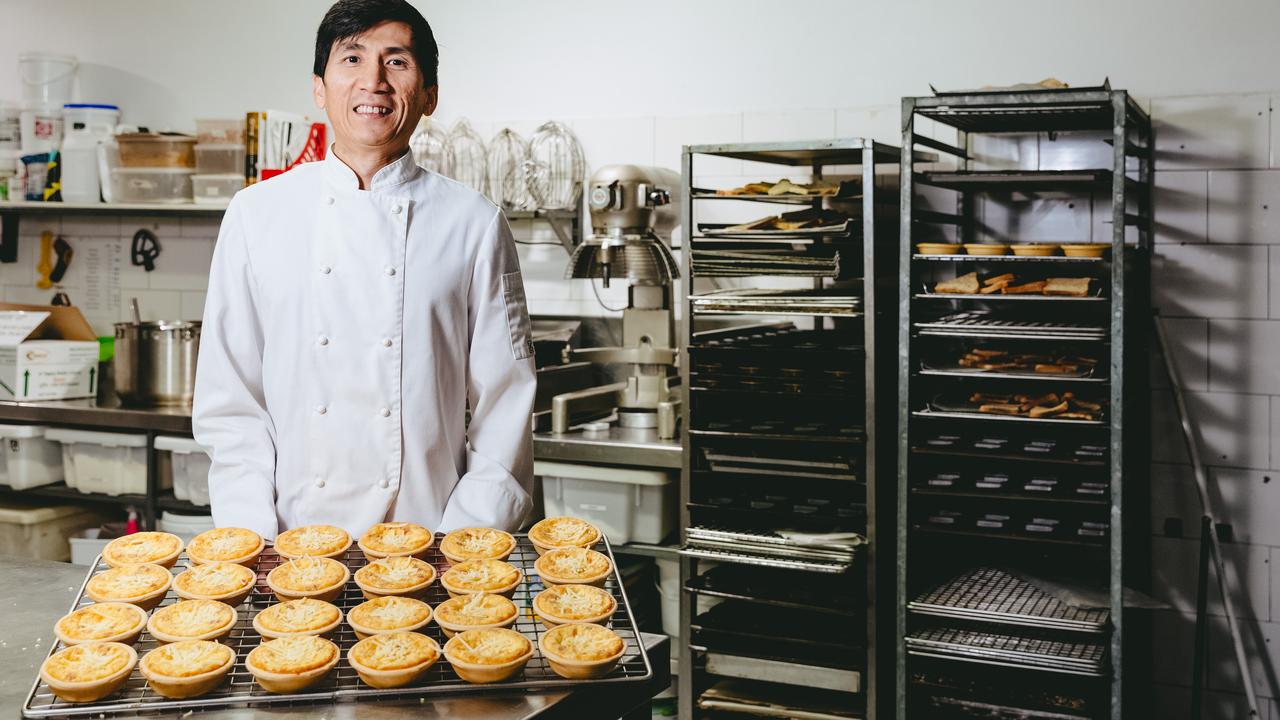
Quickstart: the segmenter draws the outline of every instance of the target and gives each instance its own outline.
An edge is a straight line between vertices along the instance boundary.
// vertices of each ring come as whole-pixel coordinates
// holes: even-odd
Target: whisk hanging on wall
[[[572,209],[580,202],[581,184],[586,174],[586,164],[582,147],[571,129],[560,121],[548,121],[537,128],[530,140],[528,147],[528,160],[524,163],[525,179],[531,198],[539,209]]]
[[[448,169],[452,178],[469,186],[482,193],[486,193],[487,152],[483,141],[472,127],[468,119],[462,118],[455,123],[449,135]]]
[[[509,128],[503,128],[489,143],[487,155],[487,179],[490,199],[499,206],[507,210],[525,210],[534,207],[528,191],[523,167],[528,159],[528,145],[523,138]]]
[[[425,169],[447,176],[451,176],[448,165],[450,144],[448,135],[440,124],[425,117],[420,120],[418,127],[410,140],[410,147],[416,163]]]

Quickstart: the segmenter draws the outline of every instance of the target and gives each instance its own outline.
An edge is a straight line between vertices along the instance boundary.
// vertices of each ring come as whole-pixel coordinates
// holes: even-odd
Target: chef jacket
[[[535,392],[533,346],[517,255],[505,216],[479,192],[416,165],[410,152],[378,171],[367,190],[360,190],[357,175],[331,152],[324,161],[304,165],[237,193],[224,215],[213,259],[202,328],[192,421],[195,439],[210,455],[209,491],[215,525],[251,528],[269,540],[287,528],[318,523],[337,525],[356,536],[382,520],[412,521],[442,532],[470,525],[516,530],[531,507],[532,460],[530,418]]]

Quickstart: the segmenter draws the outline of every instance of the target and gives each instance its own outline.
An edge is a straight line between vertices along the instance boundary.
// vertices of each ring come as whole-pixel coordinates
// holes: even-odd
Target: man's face
[[[424,77],[412,53],[412,35],[409,26],[402,22],[384,22],[353,38],[336,42],[331,50],[323,78],[313,77],[313,92],[316,105],[326,111],[337,145],[343,149],[399,151],[407,146],[420,118],[433,112],[437,102],[437,86],[423,87]]]

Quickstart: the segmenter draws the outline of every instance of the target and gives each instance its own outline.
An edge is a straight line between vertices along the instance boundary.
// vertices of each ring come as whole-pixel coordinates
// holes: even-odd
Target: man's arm
[[[264,334],[258,311],[258,294],[237,204],[233,200],[224,217],[213,258],[203,320],[192,419],[194,437],[213,460],[208,478],[212,513],[217,526],[247,527],[272,541],[278,529],[275,507],[275,454],[274,428],[266,409],[262,372]]]
[[[532,484],[532,442],[530,420],[536,388],[536,381],[530,325],[516,251],[507,221],[500,211],[496,213],[476,258],[468,295],[469,337],[467,382],[471,416],[468,432],[467,470],[456,486],[446,506],[441,523],[443,531],[469,526],[486,526],[516,531],[533,505],[529,494]]]

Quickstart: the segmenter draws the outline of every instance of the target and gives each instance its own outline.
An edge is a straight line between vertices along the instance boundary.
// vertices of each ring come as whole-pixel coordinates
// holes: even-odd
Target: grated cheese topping
[[[92,642],[78,645],[59,651],[46,661],[44,669],[48,676],[58,681],[66,683],[89,682],[107,679],[131,666],[135,656],[125,644],[111,642],[107,643]]]
[[[131,631],[146,623],[146,614],[133,605],[121,603],[107,602],[90,605],[79,609],[61,618],[57,623],[57,629],[65,637],[77,642],[100,640]]]
[[[564,547],[548,551],[535,562],[535,567],[541,575],[572,580],[594,578],[610,571],[610,562],[606,556],[596,551],[577,547]]]
[[[217,601],[200,599],[198,600],[183,600],[160,609],[153,613],[151,620],[152,626],[155,630],[170,636],[192,638],[199,637],[223,629],[236,618],[236,611],[226,604]]]
[[[513,602],[503,596],[480,593],[451,599],[437,606],[435,612],[437,619],[454,626],[479,626],[500,624],[516,616],[518,611]]]
[[[270,582],[287,590],[307,592],[327,589],[346,580],[348,571],[342,564],[332,559],[315,557],[303,557],[282,564],[269,573],[268,578]]]
[[[332,604],[311,598],[304,598],[284,602],[271,606],[259,612],[256,618],[257,622],[268,630],[280,633],[297,633],[314,631],[327,627],[341,618],[341,611]]]
[[[431,565],[419,559],[408,556],[399,556],[380,559],[368,564],[356,571],[356,582],[368,587],[391,590],[399,590],[414,587],[430,581],[435,578],[435,570]]]
[[[432,613],[429,604],[416,599],[396,596],[387,596],[364,602],[352,609],[348,615],[349,622],[378,631],[387,631],[411,627],[429,619]]]
[[[494,559],[504,557],[509,554],[514,547],[514,539],[507,533],[491,528],[477,528],[473,527],[455,530],[446,535],[441,544],[441,551],[448,555],[466,560],[473,559]]]
[[[568,620],[581,620],[611,614],[616,608],[616,601],[608,592],[596,587],[581,585],[562,585],[549,587],[534,598],[534,609],[557,618]]]
[[[622,652],[625,644],[617,634],[601,625],[591,624],[565,624],[548,630],[541,639],[541,645],[545,652],[570,660],[588,662],[605,660]]]
[[[90,595],[96,599],[120,601],[127,601],[148,595],[168,586],[173,577],[169,571],[157,565],[141,564],[121,566],[104,571],[94,576],[89,582],[86,589]]]
[[[449,586],[457,590],[472,592],[490,592],[505,589],[519,581],[520,571],[510,564],[502,561],[487,559],[481,560],[468,560],[455,565],[444,573],[444,578]]]
[[[142,666],[147,672],[164,677],[181,678],[193,677],[214,671],[227,665],[234,658],[234,653],[230,648],[215,642],[204,640],[186,640],[160,646],[146,654],[141,661]]]
[[[261,543],[261,537],[254,531],[242,528],[233,528],[229,527],[210,530],[196,536],[188,545],[187,550],[189,555],[205,561],[230,561],[245,557],[255,551]]]
[[[349,652],[349,659],[373,670],[389,671],[409,668],[435,661],[440,655],[440,648],[434,640],[422,634],[411,632],[402,632],[371,636],[355,644]]]
[[[525,636],[515,631],[503,628],[469,630],[455,634],[446,644],[445,651],[450,658],[465,663],[491,665],[499,665],[513,662],[528,654],[531,650],[532,644]]]
[[[331,525],[311,525],[288,530],[280,534],[275,541],[275,547],[279,553],[292,557],[322,556],[338,552],[350,544],[350,536],[345,530]]]
[[[191,594],[210,596],[226,595],[242,591],[254,583],[256,576],[253,571],[241,565],[225,562],[214,562],[201,565],[196,565],[178,574],[174,580],[175,588]]]
[[[177,536],[163,532],[138,532],[112,540],[103,550],[104,559],[111,563],[120,564],[129,564],[150,563],[165,559],[181,549],[182,541]]]
[[[277,674],[301,674],[325,666],[337,657],[338,649],[332,642],[313,635],[300,635],[280,638],[265,642],[252,650],[246,658],[246,663],[258,669]]]
[[[547,547],[585,547],[595,543],[600,537],[599,530],[590,523],[574,517],[563,516],[547,518],[535,524],[529,531],[530,538]]]
[[[420,550],[430,544],[434,537],[430,530],[416,523],[402,522],[389,522],[375,525],[367,531],[361,539],[362,545],[377,552],[386,553],[402,553]]]

